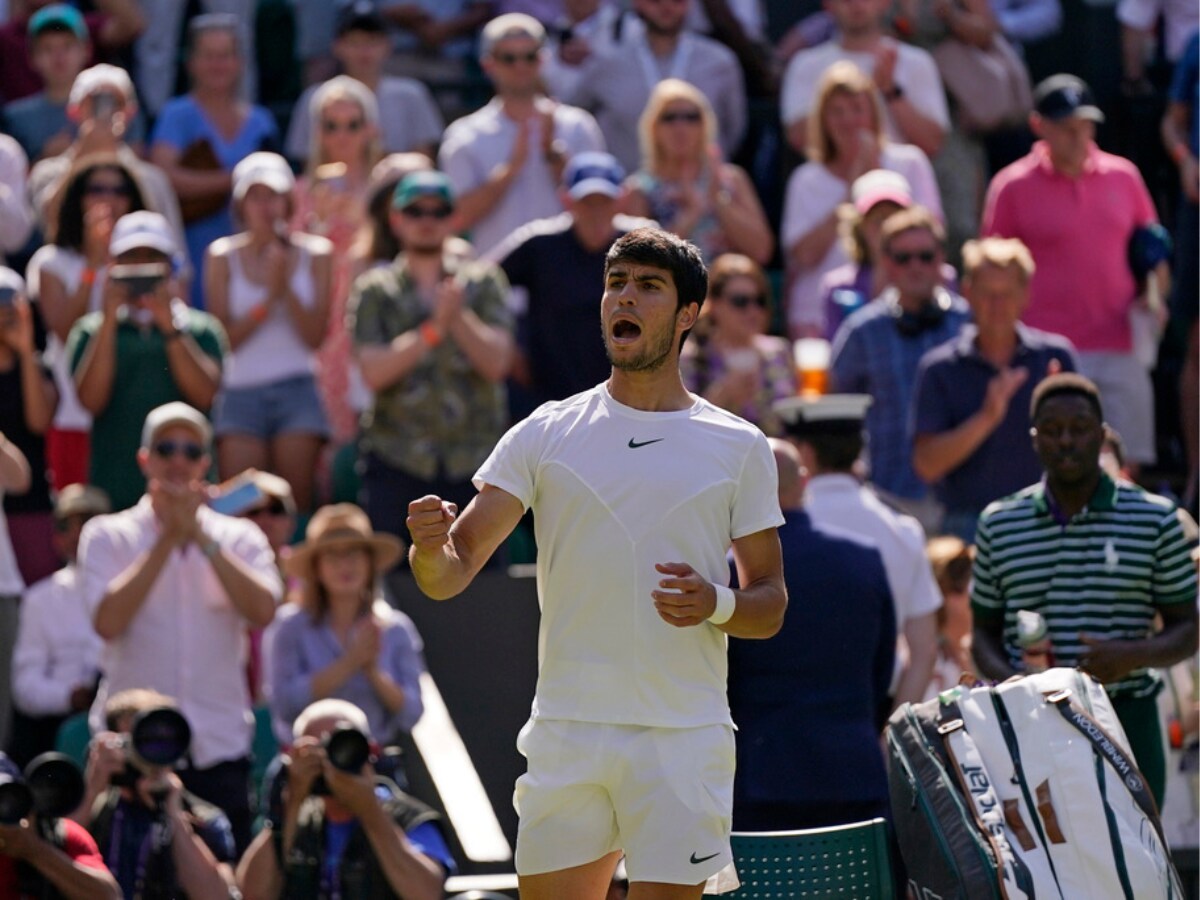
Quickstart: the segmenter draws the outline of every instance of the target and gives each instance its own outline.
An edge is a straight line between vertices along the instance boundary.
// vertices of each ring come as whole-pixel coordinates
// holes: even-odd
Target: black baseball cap
[[[347,32],[354,30],[377,33],[387,33],[387,23],[382,14],[372,0],[350,0],[352,1],[340,4],[337,14],[335,29],[336,36],[340,37]]]
[[[1061,73],[1049,77],[1038,85],[1034,93],[1034,107],[1036,112],[1045,119],[1052,121],[1060,121],[1070,118],[1083,118],[1099,123],[1105,120],[1104,114],[1095,104],[1095,99],[1089,86],[1082,79],[1070,74]]]

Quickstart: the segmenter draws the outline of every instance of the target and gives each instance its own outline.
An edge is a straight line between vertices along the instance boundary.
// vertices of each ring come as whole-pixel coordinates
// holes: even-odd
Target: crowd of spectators
[[[407,501],[431,493],[465,507],[476,470],[513,422],[608,376],[598,321],[604,254],[617,237],[651,221],[697,244],[709,268],[709,296],[680,361],[689,390],[761,427],[776,449],[794,615],[772,656],[734,645],[731,705],[751,719],[771,677],[807,686],[841,671],[843,693],[812,704],[740,764],[738,791],[735,825],[794,828],[884,812],[875,737],[887,709],[952,685],[963,672],[1004,670],[1003,599],[988,582],[972,599],[988,630],[982,670],[971,661],[971,578],[977,528],[994,541],[997,502],[1056,473],[1030,434],[1039,383],[1075,371],[1096,395],[1122,464],[1104,489],[1147,516],[1179,507],[1182,541],[1197,504],[1200,12],[1160,0],[826,0],[822,3],[775,0],[202,0],[0,0],[0,746],[21,766],[52,746],[63,722],[87,712],[93,734],[85,808],[75,814],[101,847],[76,830],[56,848],[76,861],[65,875],[10,836],[27,864],[105,894],[101,858],[128,896],[166,870],[187,895],[320,896],[332,876],[363,890],[436,894],[453,865],[433,811],[403,792],[403,772],[332,768],[321,739],[345,727],[370,736],[375,761],[421,717],[422,642],[410,619],[388,603],[384,576],[403,561]],[[122,781],[128,737],[144,712],[182,712],[193,734],[186,766]],[[846,714],[811,755],[869,760],[862,794],[828,796],[829,778],[780,776],[800,764],[786,752],[836,707]],[[249,787],[254,707],[267,709],[280,746],[295,746],[259,838]],[[311,872],[291,865],[295,847],[334,862]],[[798,364],[800,346],[821,348],[816,382]],[[1155,675],[1112,679],[1152,697]],[[1191,590],[1177,568],[1165,607]],[[0,894],[15,857],[0,840]],[[492,561],[536,552],[514,541]],[[807,403],[823,389],[835,396],[822,413]],[[193,840],[159,840],[156,821]],[[139,843],[155,851],[140,861],[121,857]]]

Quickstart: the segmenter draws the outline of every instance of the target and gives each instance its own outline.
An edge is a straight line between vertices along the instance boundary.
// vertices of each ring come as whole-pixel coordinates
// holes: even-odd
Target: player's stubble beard
[[[665,329],[658,335],[649,335],[643,328],[643,336],[648,339],[642,350],[632,357],[619,358],[614,355],[608,331],[602,332],[609,361],[614,368],[627,372],[647,372],[662,368],[670,360],[676,339],[673,329],[669,331]]]

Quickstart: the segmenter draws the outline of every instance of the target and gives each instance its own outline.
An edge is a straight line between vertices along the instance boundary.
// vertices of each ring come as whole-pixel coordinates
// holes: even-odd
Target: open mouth
[[[611,326],[611,334],[612,338],[615,343],[628,343],[636,340],[640,335],[642,330],[639,324],[629,319],[623,318],[613,322]]]

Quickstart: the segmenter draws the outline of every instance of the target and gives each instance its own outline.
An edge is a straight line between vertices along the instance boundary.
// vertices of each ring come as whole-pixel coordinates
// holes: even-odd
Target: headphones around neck
[[[898,298],[898,292],[893,288],[888,289],[886,300],[888,309],[900,334],[907,338],[916,337],[924,332],[939,327],[952,306],[952,297],[944,288],[939,287],[934,290],[933,297],[914,313],[901,308]]]

